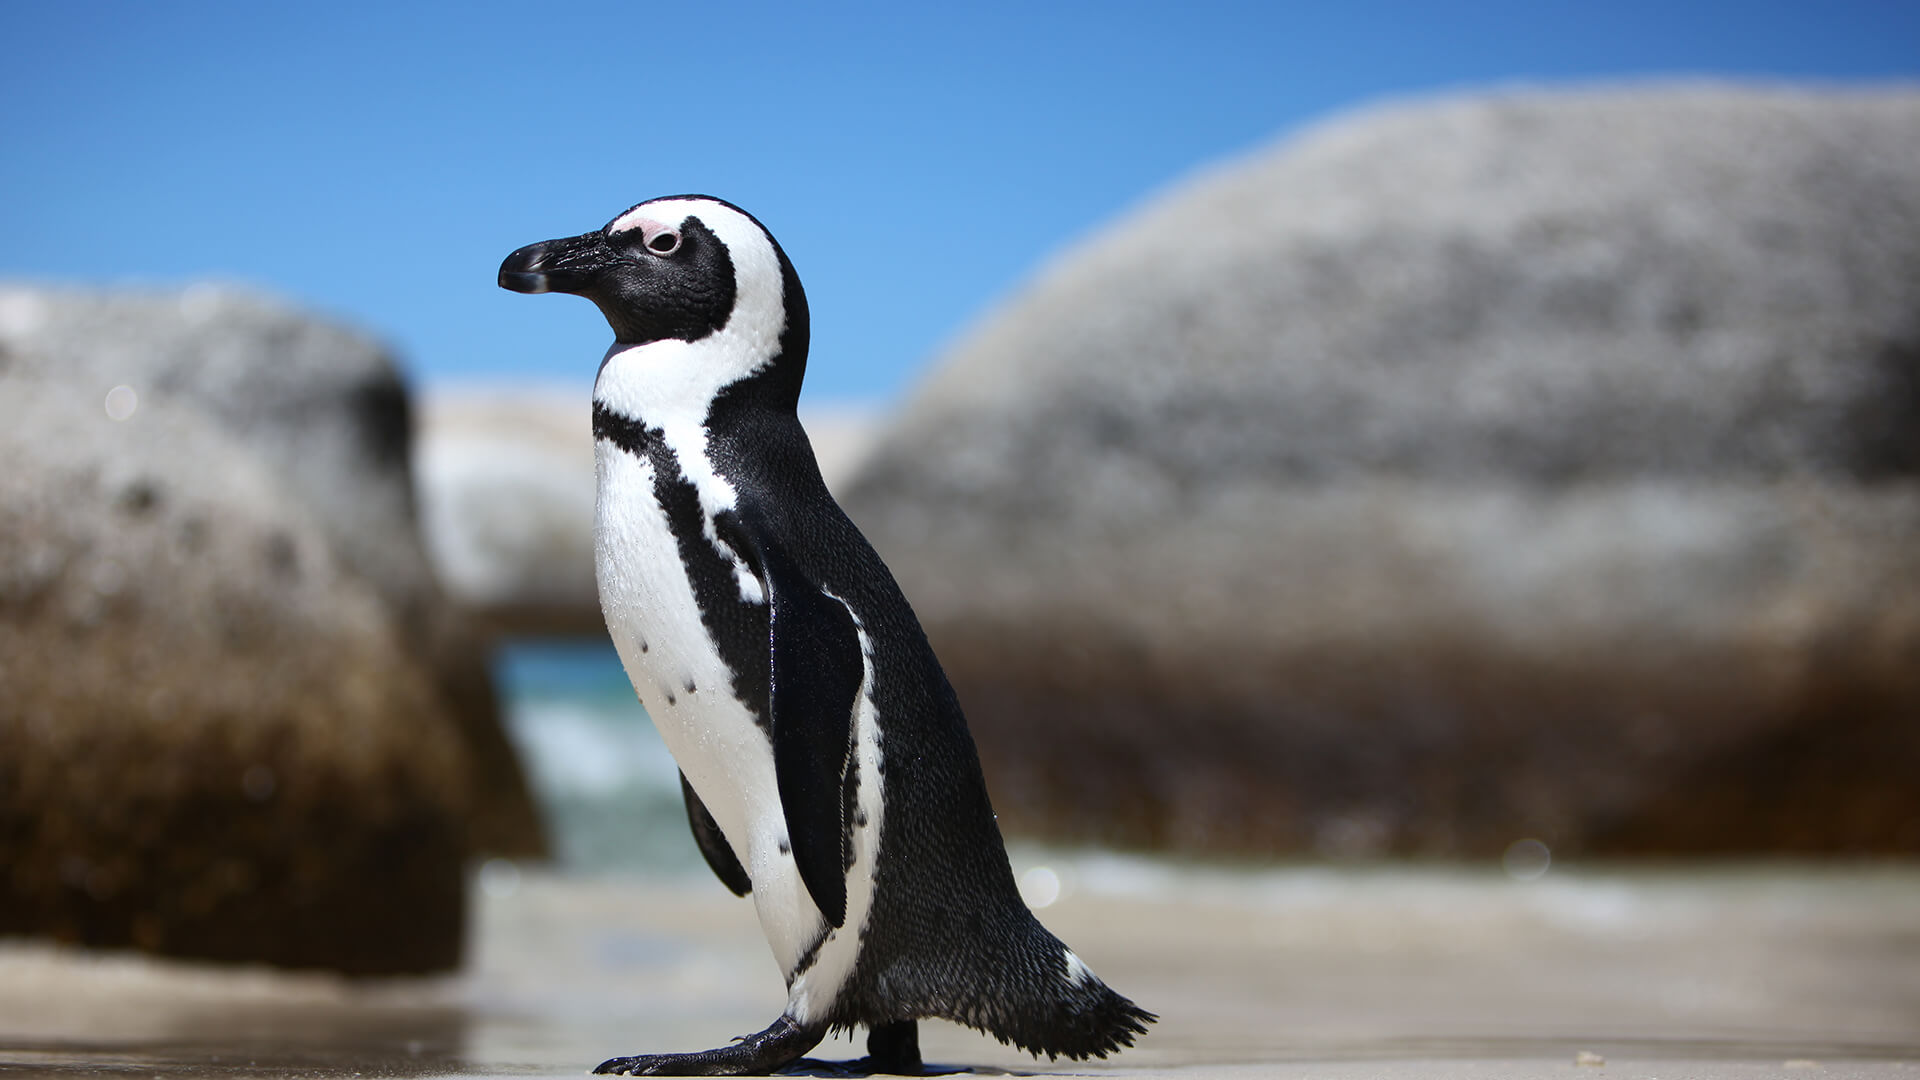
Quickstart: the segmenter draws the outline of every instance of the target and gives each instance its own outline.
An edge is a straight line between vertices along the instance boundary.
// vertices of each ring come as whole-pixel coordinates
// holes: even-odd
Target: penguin
[[[796,270],[770,232],[746,211],[713,196],[682,195],[639,202],[596,231],[518,248],[501,263],[498,284],[517,293],[570,292],[594,301],[615,334],[594,381],[592,420],[597,467],[596,576],[607,627],[638,697],[676,760],[691,831],[708,865],[731,892],[750,898],[789,993],[785,1011],[766,1029],[714,1050],[613,1057],[594,1071],[638,1075],[731,1075],[769,1072],[794,1064],[833,1030],[868,1031],[866,1071],[919,1074],[917,1020],[942,1017],[1050,1059],[1104,1057],[1130,1045],[1156,1017],[1111,989],[1035,918],[1019,896],[960,704],[910,606],[882,560],[828,493],[796,411],[809,350],[809,308]]]

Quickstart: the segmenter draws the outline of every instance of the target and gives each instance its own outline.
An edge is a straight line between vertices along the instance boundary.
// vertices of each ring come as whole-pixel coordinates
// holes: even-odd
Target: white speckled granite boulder
[[[1137,844],[1253,851],[1494,853],[1521,836],[1573,851],[1920,851],[1920,549],[1920,94],[1699,85],[1571,92],[1512,91],[1390,106],[1342,118],[1183,183],[1060,257],[948,354],[884,435],[846,500],[912,596],[963,698],[1003,814],[1014,828]]]

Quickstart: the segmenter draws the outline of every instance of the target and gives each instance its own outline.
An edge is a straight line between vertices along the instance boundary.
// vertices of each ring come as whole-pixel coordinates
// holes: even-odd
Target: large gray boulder
[[[1344,118],[1187,182],[1057,260],[946,357],[883,438],[846,502],[903,580],[960,691],[1008,822],[1057,835],[1220,849],[1485,852],[1534,836],[1561,850],[1920,850],[1920,551],[1920,95],[1689,86],[1571,93],[1507,92],[1379,109]]]
[[[412,519],[407,397],[388,356],[365,338],[229,290],[139,295],[0,289],[0,557],[0,842],[12,875],[0,891],[0,931],[36,931],[96,944],[134,944],[172,953],[373,971],[443,968],[459,955],[463,861],[471,850],[538,851],[540,826],[494,707],[485,647],[434,583]]]
[[[0,348],[5,350],[4,378],[63,384],[104,396],[116,385],[133,390],[136,408],[189,408],[212,421],[270,467],[280,485],[312,510],[341,558],[403,611],[438,602],[414,525],[407,454],[411,423],[408,394],[388,353],[364,335],[233,288],[202,285],[167,294],[0,286]]]

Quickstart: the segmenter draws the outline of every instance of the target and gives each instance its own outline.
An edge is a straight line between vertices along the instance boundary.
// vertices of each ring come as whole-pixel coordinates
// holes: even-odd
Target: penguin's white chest
[[[597,445],[596,576],[608,629],[636,693],[679,766],[712,815],[757,888],[793,872],[791,860],[779,850],[787,841],[770,744],[750,708],[732,694],[732,672],[706,629],[673,529],[656,496],[653,464],[603,440]],[[801,913],[795,912],[770,938],[811,938]],[[795,957],[779,957],[787,967]]]
[[[596,574],[606,624],[634,688],[680,768],[713,817],[752,881],[757,914],[776,959],[790,981],[790,1011],[800,1020],[830,1007],[857,960],[859,935],[871,906],[882,821],[878,717],[872,699],[872,647],[855,613],[865,667],[859,693],[852,702],[859,825],[853,835],[854,865],[848,869],[847,925],[830,931],[799,875],[779,794],[770,738],[746,703],[734,697],[731,670],[704,623],[680,544],[714,544],[705,512],[699,536],[678,536],[658,496],[653,463],[602,438],[597,444]],[[744,566],[736,566],[735,585],[742,602],[766,604],[766,591]]]
[[[596,577],[604,616],[634,688],[689,778],[716,752],[724,752],[731,772],[766,743],[746,705],[732,696],[731,672],[705,628],[677,539],[656,496],[652,463],[602,441],[596,451],[599,480],[595,525]],[[740,743],[710,735],[740,726]]]

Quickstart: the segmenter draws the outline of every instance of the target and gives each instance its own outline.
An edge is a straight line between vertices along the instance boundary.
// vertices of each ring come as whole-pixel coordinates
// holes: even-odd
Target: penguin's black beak
[[[497,283],[507,290],[531,294],[554,292],[578,294],[589,290],[615,258],[602,233],[595,231],[580,236],[531,244],[513,252],[501,263]]]

